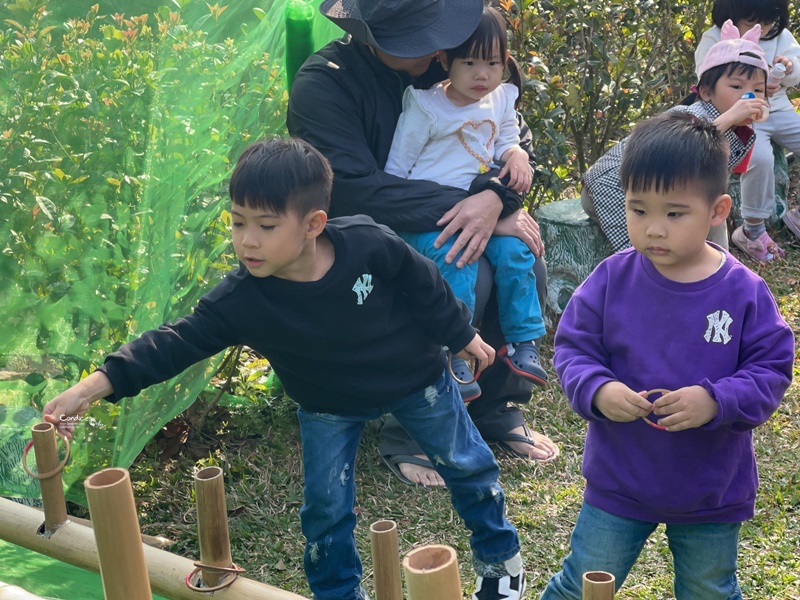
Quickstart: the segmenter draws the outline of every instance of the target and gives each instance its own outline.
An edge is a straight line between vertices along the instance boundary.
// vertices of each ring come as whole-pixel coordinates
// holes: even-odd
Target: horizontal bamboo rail
[[[0,497],[0,539],[78,567],[97,573],[99,569],[96,544],[92,529],[67,521],[49,539],[39,535],[38,531],[42,523],[42,513],[34,508],[25,506]],[[144,553],[152,591],[171,600],[208,600],[210,595],[192,591],[185,586],[184,579],[195,567],[191,560],[145,545]],[[301,596],[240,576],[230,587],[214,593],[214,600],[308,600]]]

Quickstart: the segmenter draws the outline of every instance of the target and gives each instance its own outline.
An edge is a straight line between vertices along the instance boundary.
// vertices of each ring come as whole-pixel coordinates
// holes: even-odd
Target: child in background
[[[107,357],[102,367],[51,401],[44,408],[44,419],[64,430],[67,417],[84,415],[92,402],[103,397],[112,402],[138,394],[143,388],[169,379],[191,365],[234,345],[246,344],[269,359],[287,392],[298,404],[304,471],[304,503],[299,516],[306,541],[305,570],[315,600],[363,600],[362,569],[355,541],[355,457],[365,423],[390,411],[433,461],[451,492],[454,507],[472,533],[471,544],[481,598],[518,600],[526,586],[517,533],[505,516],[504,493],[497,483],[498,465],[473,423],[446,368],[442,345],[476,358],[482,367],[492,362],[494,351],[481,340],[434,264],[415,252],[392,232],[364,216],[326,219],[333,176],[327,160],[305,141],[280,139],[253,144],[239,158],[230,182],[233,245],[241,265],[201,299],[192,314],[148,332]]]
[[[571,297],[556,332],[554,365],[574,412],[589,422],[583,464],[586,487],[582,507],[571,538],[571,552],[546,588],[541,600],[581,600],[582,573],[599,569],[613,574],[619,590],[648,538],[660,523],[665,523],[675,571],[676,600],[729,600],[742,598],[735,576],[740,524],[753,516],[758,480],[751,432],[774,413],[792,379],[794,339],[764,281],[722,248],[706,240],[710,227],[725,223],[731,203],[727,190],[728,147],[719,129],[705,120],[680,112],[669,112],[638,124],[627,141],[620,174],[626,197],[626,216],[632,247],[605,259]],[[648,390],[658,390],[664,395],[648,397]]]
[[[476,177],[493,169],[501,179],[508,176],[508,185],[522,195],[529,191],[532,178],[528,154],[519,146],[520,132],[515,109],[523,89],[520,68],[507,50],[506,25],[501,13],[486,6],[476,31],[460,47],[440,53],[440,61],[450,78],[427,90],[407,88],[403,100],[403,108],[385,167],[387,173],[409,179],[423,179],[468,190]],[[544,335],[545,329],[533,271],[535,257],[526,244],[517,237],[493,235],[482,250],[494,268],[500,324],[506,343],[497,353],[514,373],[542,386],[547,385],[547,372],[542,368],[535,340]],[[440,231],[422,233],[397,232],[416,250],[435,261],[457,297],[474,312],[478,263],[464,264],[459,260],[449,262],[445,259],[458,236],[453,236],[438,248],[433,245]],[[462,381],[472,379],[465,361],[455,358],[452,363],[454,372]],[[460,387],[465,402],[477,398],[481,392],[477,381]],[[506,67],[510,73],[510,84],[502,81]]]
[[[731,25],[723,31],[720,41],[714,45],[697,69],[698,82],[684,104],[669,110],[687,112],[716,125],[730,145],[729,169],[740,167],[755,142],[754,132],[749,126],[753,119],[760,118],[768,106],[765,97],[768,66],[762,49],[757,42],[760,36],[760,25],[755,25],[751,31],[740,37],[739,32]],[[590,217],[598,222],[616,252],[631,246],[626,224],[625,195],[619,175],[619,170],[627,137],[613,147],[584,174],[581,196],[584,209]],[[727,225],[723,222],[712,228],[709,239],[726,249],[728,249]],[[755,98],[742,98],[746,93],[752,93]]]
[[[695,53],[696,64],[702,64],[710,48],[720,40],[725,22],[729,20],[743,33],[758,23],[761,27],[761,37],[758,42],[765,54],[767,62],[773,66],[780,64],[785,67],[785,76],[778,82],[768,82],[767,89],[770,105],[769,119],[753,124],[757,137],[747,169],[741,177],[741,210],[744,224],[735,230],[730,239],[745,253],[763,263],[784,256],[784,252],[767,234],[764,221],[773,214],[775,203],[774,157],[771,140],[795,154],[800,154],[800,116],[791,103],[785,90],[800,83],[800,46],[789,30],[789,13],[788,0],[716,0],[712,10],[713,27],[704,33]],[[800,237],[800,214],[794,209],[783,214],[783,221],[795,236]]]

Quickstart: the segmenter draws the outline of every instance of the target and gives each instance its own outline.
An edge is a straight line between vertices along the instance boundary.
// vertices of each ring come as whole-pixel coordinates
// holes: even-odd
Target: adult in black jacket
[[[452,251],[453,258],[463,248],[459,262],[478,260],[491,234],[514,235],[526,242],[537,257],[534,269],[543,307],[546,282],[546,268],[538,225],[522,207],[522,199],[489,172],[469,193],[425,180],[402,180],[383,171],[402,106],[403,91],[410,83],[423,88],[447,77],[435,59],[437,49],[457,46],[472,33],[480,16],[483,0],[325,0],[319,10],[351,35],[331,43],[312,55],[297,73],[290,95],[287,123],[290,134],[310,142],[328,158],[335,174],[331,208],[332,216],[364,214],[396,230],[413,232],[442,229],[441,242],[461,231]],[[505,365],[499,361],[481,376],[482,396],[469,404],[469,412],[482,435],[516,456],[542,460],[556,456],[559,450],[549,438],[529,431],[517,403],[530,401],[532,384],[510,374]],[[384,425],[381,453],[389,466],[403,478],[426,485],[444,484],[403,430],[391,420]],[[488,262],[481,260],[475,318],[485,339],[497,348],[502,343]],[[523,146],[530,143],[530,133],[525,126]]]

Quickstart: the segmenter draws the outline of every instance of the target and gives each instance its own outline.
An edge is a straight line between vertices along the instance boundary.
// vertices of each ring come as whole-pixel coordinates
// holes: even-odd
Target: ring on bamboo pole
[[[452,362],[453,354],[448,352],[448,369],[451,376],[457,384],[462,385],[469,385],[477,381],[481,373],[480,369],[476,369],[473,376],[471,380],[462,380],[457,377],[454,372],[452,366]]]
[[[653,428],[664,431],[666,427],[652,421],[646,416],[639,417]],[[648,391],[643,396],[646,400],[650,395],[658,393],[663,395],[671,392],[671,390],[660,388]]]
[[[246,571],[234,563],[229,567],[219,567],[208,565],[204,565],[195,560],[194,564],[196,568],[188,574],[185,579],[185,585],[190,589],[194,591],[207,593],[217,591],[225,588],[234,583],[240,574]],[[210,587],[200,587],[193,584],[192,579],[200,573],[208,570],[225,573],[229,576],[224,576],[216,586]]]
[[[602,571],[590,571],[583,574],[582,579],[583,583],[582,588],[582,600],[613,600],[615,593],[615,576],[610,573]]]
[[[22,466],[25,471],[31,478],[39,480],[50,478],[58,474],[62,471],[68,460],[70,455],[70,441],[62,434],[57,432],[65,444],[65,456],[58,466],[51,470],[43,474],[37,473],[33,473],[27,465],[27,457],[30,450],[33,446],[33,440],[29,441],[24,448],[22,456]],[[49,427],[54,427],[49,423],[40,423],[34,426],[34,429],[39,428],[42,426]],[[45,429],[36,429],[40,431]]]

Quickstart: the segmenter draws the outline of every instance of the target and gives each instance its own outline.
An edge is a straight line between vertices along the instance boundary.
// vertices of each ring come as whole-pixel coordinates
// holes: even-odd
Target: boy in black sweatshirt
[[[305,570],[316,600],[349,600],[366,598],[360,584],[362,569],[355,542],[355,499],[354,460],[365,422],[391,412],[427,453],[451,491],[453,505],[470,531],[479,598],[520,598],[525,586],[517,532],[505,517],[504,494],[497,482],[499,466],[469,417],[447,366],[442,346],[477,360],[481,369],[492,362],[495,354],[470,325],[468,311],[456,300],[433,262],[416,253],[391,231],[362,216],[327,219],[333,173],[326,159],[305,141],[276,139],[253,144],[240,156],[230,181],[233,244],[241,265],[201,299],[192,314],[144,334],[107,357],[101,368],[45,405],[44,417],[69,435],[69,417],[81,416],[99,398],[114,402],[174,376],[191,365],[231,346],[246,344],[267,358],[289,394],[298,404],[305,479],[301,524],[306,539]]]

